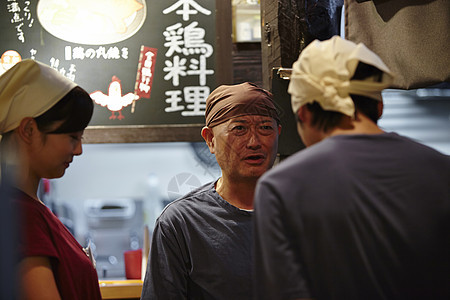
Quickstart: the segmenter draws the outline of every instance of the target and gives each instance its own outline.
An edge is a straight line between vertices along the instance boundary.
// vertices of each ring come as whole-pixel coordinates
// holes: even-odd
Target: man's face
[[[218,163],[222,170],[222,175],[232,180],[256,180],[266,171],[272,166],[277,154],[278,141],[278,137],[281,131],[281,126],[277,124],[273,118],[264,116],[254,115],[248,115],[231,119],[224,123],[211,128],[206,128],[211,132],[210,142],[205,138],[210,149],[211,153],[215,154]]]

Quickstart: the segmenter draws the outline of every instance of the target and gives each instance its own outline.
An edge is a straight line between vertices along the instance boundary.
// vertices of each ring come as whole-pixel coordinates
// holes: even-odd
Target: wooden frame
[[[203,141],[201,134],[201,130],[204,124],[185,124],[181,125],[141,125],[119,126],[90,126],[86,128],[83,137],[83,143],[87,144],[98,143],[137,143],[160,142],[196,142]]]
[[[194,142],[203,141],[201,134],[201,129],[205,124],[186,124],[174,125],[141,125],[119,126],[88,126],[85,131],[83,141],[85,143],[137,143],[160,142]],[[216,55],[216,85],[232,84],[232,14],[231,1],[225,0],[216,0],[216,45],[215,49]]]

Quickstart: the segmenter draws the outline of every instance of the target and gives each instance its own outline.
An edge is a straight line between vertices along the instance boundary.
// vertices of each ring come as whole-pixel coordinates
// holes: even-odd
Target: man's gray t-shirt
[[[170,203],[165,209],[157,220],[153,234],[147,271],[142,293],[142,299],[222,299],[227,300],[252,299],[252,212],[242,210],[230,204],[218,195],[214,187],[214,183],[209,183]]]
[[[299,298],[334,299],[437,299],[449,297],[450,283],[450,158],[430,148],[393,133],[385,133],[377,135],[342,135],[330,137],[292,156],[261,177],[255,192],[255,255],[256,299],[290,299]]]

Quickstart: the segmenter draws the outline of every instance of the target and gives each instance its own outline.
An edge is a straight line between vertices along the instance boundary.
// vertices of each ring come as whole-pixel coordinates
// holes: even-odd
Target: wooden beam
[[[215,46],[216,64],[215,73],[217,86],[224,84],[233,84],[232,52],[232,6],[230,0],[216,0],[216,48]]]
[[[88,126],[85,130],[83,138],[83,143],[89,144],[100,143],[138,143],[161,142],[199,142],[203,141],[201,134],[201,130],[205,124],[183,124],[181,125],[149,125],[127,126]]]

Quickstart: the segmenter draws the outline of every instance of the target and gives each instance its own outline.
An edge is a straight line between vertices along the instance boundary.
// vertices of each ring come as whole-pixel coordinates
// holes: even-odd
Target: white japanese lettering
[[[199,5],[196,1],[192,0],[178,0],[178,1],[169,7],[163,10],[163,14],[168,14],[174,11],[179,15],[182,15],[184,21],[188,21],[190,16],[190,15],[194,15],[198,13],[199,12],[205,15],[210,15],[211,11],[206,9]],[[181,9],[177,10],[177,9],[181,7]],[[191,9],[191,5],[192,7],[194,9]]]

